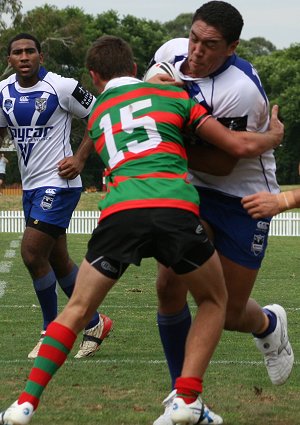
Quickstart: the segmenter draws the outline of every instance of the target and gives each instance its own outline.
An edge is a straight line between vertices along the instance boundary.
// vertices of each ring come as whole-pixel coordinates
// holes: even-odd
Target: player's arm
[[[65,158],[58,163],[58,167],[59,173],[58,173],[62,178],[69,179],[73,179],[79,175],[82,171],[84,167],[86,161],[91,152],[93,151],[94,147],[93,141],[89,137],[87,128],[86,128],[83,139],[75,154],[73,156]]]
[[[204,172],[208,174],[219,176],[224,176],[230,174],[237,162],[239,158],[236,158],[224,151],[214,146],[198,145],[186,145],[186,149],[188,158],[188,167],[193,170]]]
[[[274,194],[267,192],[258,192],[258,193],[246,196],[241,201],[243,206],[248,212],[252,217],[256,219],[266,217],[271,217],[284,211],[295,208],[300,207],[300,189],[296,189],[294,190],[282,192],[278,194]]]
[[[201,122],[197,128],[196,131],[199,136],[210,143],[227,152],[231,155],[237,158],[247,158],[256,157],[268,150],[276,148],[282,141],[284,133],[284,126],[278,118],[278,107],[276,104],[272,109],[269,130],[263,133],[242,131],[232,131],[225,127],[212,117],[208,117]]]

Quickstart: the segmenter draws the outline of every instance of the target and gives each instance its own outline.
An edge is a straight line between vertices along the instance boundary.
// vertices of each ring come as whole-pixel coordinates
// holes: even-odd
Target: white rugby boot
[[[284,384],[290,375],[294,362],[294,353],[288,338],[287,323],[287,317],[286,312],[283,307],[277,304],[271,304],[263,308],[269,310],[275,314],[277,318],[277,322],[275,330],[264,338],[255,338],[256,347],[264,354],[264,362],[271,382],[275,385],[280,385]]]

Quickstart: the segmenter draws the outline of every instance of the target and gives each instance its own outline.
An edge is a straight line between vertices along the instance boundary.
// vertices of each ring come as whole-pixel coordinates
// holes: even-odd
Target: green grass
[[[100,192],[92,193],[87,193],[83,192],[77,207],[76,210],[80,211],[85,210],[91,211],[98,210],[97,206],[101,196],[104,194]],[[0,195],[0,210],[22,210],[22,199],[20,195]]]
[[[80,342],[79,338],[68,360],[50,383],[43,395],[40,406],[32,422],[39,425],[151,425],[154,419],[162,412],[161,401],[169,392],[169,377],[156,326],[155,260],[144,260],[141,267],[130,267],[106,298],[100,310],[114,319],[114,330],[94,358],[83,360],[72,359]],[[300,370],[299,366],[300,344],[299,336],[300,314],[299,287],[300,269],[299,238],[271,237],[265,262],[258,278],[253,295],[262,305],[272,302],[282,303],[287,309],[289,322],[289,332],[295,353],[296,363],[289,381],[284,386],[276,387],[270,383],[261,357],[249,335],[228,332],[224,333],[205,377],[204,398],[216,412],[222,414],[226,425],[251,425],[255,424],[274,425],[300,425]],[[26,356],[37,341],[41,324],[41,316],[28,274],[23,266],[18,247],[21,235],[1,233],[0,238],[0,282],[7,282],[4,294],[0,299],[0,319],[1,341],[0,367],[1,372],[0,407],[5,408],[15,400],[24,387],[32,363]],[[73,257],[79,264],[85,253],[88,235],[69,235],[69,246]],[[67,299],[59,292],[60,310]],[[15,257],[8,258],[11,251],[16,253]],[[191,301],[191,310],[196,309]]]

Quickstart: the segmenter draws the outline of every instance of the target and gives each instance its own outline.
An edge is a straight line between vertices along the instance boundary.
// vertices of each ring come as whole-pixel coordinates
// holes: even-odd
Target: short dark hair
[[[16,40],[26,39],[34,41],[34,42],[39,53],[41,53],[41,45],[37,38],[34,36],[28,33],[19,33],[10,40],[9,42],[7,51],[9,56],[11,52],[11,47],[13,42],[18,41]]]
[[[192,25],[195,21],[202,20],[207,24],[216,28],[222,35],[228,44],[237,40],[239,40],[242,29],[244,24],[242,16],[238,10],[235,7],[228,3],[223,1],[213,1],[208,2],[204,4],[199,8],[195,11],[192,21]]]
[[[113,78],[124,76],[132,76],[134,71],[134,58],[132,50],[130,46],[126,41],[119,37],[106,35],[99,38],[92,44],[87,53],[86,58],[86,66],[88,70],[92,70],[98,73],[103,80],[108,81]]]

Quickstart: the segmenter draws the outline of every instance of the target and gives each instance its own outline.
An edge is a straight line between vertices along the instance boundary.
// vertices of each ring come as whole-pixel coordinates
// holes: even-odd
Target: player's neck
[[[25,88],[29,88],[34,86],[38,83],[39,79],[37,75],[36,75],[29,78],[25,78],[18,76],[18,78],[17,79],[20,86],[20,87]]]

